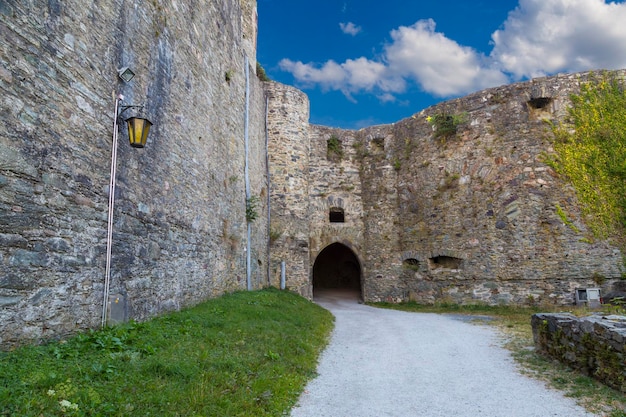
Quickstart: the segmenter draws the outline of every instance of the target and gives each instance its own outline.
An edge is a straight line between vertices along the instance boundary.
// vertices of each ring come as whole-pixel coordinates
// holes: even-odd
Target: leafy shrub
[[[434,138],[444,140],[456,134],[459,126],[464,123],[466,123],[468,118],[467,113],[464,112],[459,114],[450,114],[443,112],[427,117],[427,121],[434,127]]]

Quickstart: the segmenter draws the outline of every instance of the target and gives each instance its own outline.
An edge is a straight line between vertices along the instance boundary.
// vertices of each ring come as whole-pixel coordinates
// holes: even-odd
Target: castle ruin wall
[[[279,83],[269,82],[265,85],[268,102],[267,128],[269,140],[268,149],[271,185],[270,193],[271,207],[271,253],[270,282],[279,288],[283,264],[288,288],[310,298],[312,297],[312,289],[310,284],[309,209],[309,153],[310,149],[309,136],[309,101],[307,96],[296,88]]]
[[[368,301],[433,301],[505,303],[573,303],[575,288],[604,286],[607,293],[613,281],[620,279],[623,266],[621,251],[605,241],[587,239],[590,235],[582,219],[579,205],[572,187],[543,162],[542,155],[552,152],[549,122],[560,123],[565,119],[570,102],[569,97],[590,74],[584,73],[544,78],[486,90],[429,108],[395,124],[359,130],[363,152],[362,176],[367,274],[364,279],[371,291],[364,292]],[[437,114],[465,115],[466,121],[452,137],[437,139],[427,117]],[[576,228],[565,224],[556,209],[562,209]]]
[[[255,76],[256,1],[230,0],[168,3],[112,1],[107,3],[78,1],[8,0],[0,5],[0,285],[0,342],[4,347],[22,341],[39,341],[99,326],[102,315],[107,231],[107,210],[115,95],[124,94],[122,105],[144,105],[143,114],[154,123],[145,149],[131,149],[123,126],[119,138],[116,198],[114,215],[110,289],[117,318],[142,320],[160,313],[190,305],[225,292],[246,288],[246,199],[245,186],[246,56],[249,60],[249,98],[248,103],[250,192],[258,198],[258,215],[251,232],[252,284],[257,288],[267,283],[267,188],[265,138],[265,96],[262,84]],[[126,65],[137,74],[128,84],[118,79],[117,70]],[[130,117],[135,109],[129,109],[122,117]]]

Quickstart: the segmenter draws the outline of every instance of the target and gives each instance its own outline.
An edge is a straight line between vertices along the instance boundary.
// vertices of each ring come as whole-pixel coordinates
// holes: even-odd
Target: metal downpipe
[[[106,259],[105,276],[103,296],[103,303],[101,324],[102,328],[106,327],[107,319],[107,308],[110,286],[111,261],[112,255],[113,214],[114,210],[115,194],[117,157],[118,133],[118,112],[119,102],[123,100],[123,96],[121,94],[116,97],[115,101],[114,118],[112,140],[111,165],[109,189],[108,212],[107,244]]]
[[[246,207],[249,204],[251,196],[249,172],[249,97],[250,93],[249,74],[249,61],[247,56],[245,56],[245,114],[244,133],[245,155],[244,173],[245,183]],[[251,222],[246,217],[247,229],[246,263],[246,274],[247,290],[252,291],[251,270]]]

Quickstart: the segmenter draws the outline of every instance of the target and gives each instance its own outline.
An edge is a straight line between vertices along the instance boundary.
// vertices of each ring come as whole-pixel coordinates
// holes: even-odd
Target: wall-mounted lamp
[[[118,69],[118,77],[124,81],[125,82],[129,82],[135,75],[135,74],[130,68],[126,67],[121,67],[123,68]]]
[[[113,218],[116,177],[117,155],[118,133],[119,128],[118,121],[121,117],[122,113],[131,108],[143,108],[143,106],[130,105],[126,106],[120,106],[120,102],[125,98],[120,94],[115,98],[114,122],[113,129],[111,167],[109,190],[108,221],[107,248],[102,317],[102,327],[107,326],[107,312],[110,284],[112,250]],[[148,119],[137,117],[131,117],[125,120],[128,127],[130,146],[137,148],[142,148],[145,146],[149,132],[152,123]],[[117,72],[120,78],[127,80],[123,77],[131,73],[129,80],[134,76],[133,72],[126,67]]]
[[[137,148],[143,148],[146,143],[150,128],[152,124],[148,119],[140,117],[134,116],[124,120],[127,124],[129,136],[129,141],[131,146]],[[126,106],[121,106],[121,111],[119,112],[118,119],[121,117],[122,113],[131,108],[143,108],[143,106],[131,105]],[[123,96],[119,95],[118,99],[123,100]]]
[[[148,119],[136,117],[131,117],[126,120],[128,127],[130,146],[137,148],[143,148],[146,143],[150,128],[152,124]]]

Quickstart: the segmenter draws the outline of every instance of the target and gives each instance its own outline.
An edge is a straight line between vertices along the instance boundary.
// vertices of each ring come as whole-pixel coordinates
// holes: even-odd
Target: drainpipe
[[[281,290],[285,290],[286,284],[286,265],[285,261],[281,261],[281,269],[280,284],[280,288]]]
[[[271,272],[270,264],[271,260],[271,205],[270,207],[271,199],[270,191],[271,189],[271,184],[269,160],[269,141],[268,124],[269,102],[269,97],[266,97],[265,110],[265,148],[267,191],[267,272],[267,283],[269,287],[271,284],[270,276]]]
[[[111,269],[112,247],[113,217],[115,195],[116,177],[118,134],[118,128],[117,123],[119,102],[123,100],[123,97],[120,93],[115,100],[114,119],[112,141],[111,165],[109,191],[108,210],[107,248],[106,257],[105,278],[103,296],[103,305],[101,323],[102,328],[106,327],[107,319],[107,308],[110,286],[110,275]]]
[[[245,55],[245,76],[246,82],[245,89],[246,87],[245,96],[245,115],[244,132],[245,154],[244,174],[245,180],[246,207],[251,197],[249,173],[249,96],[250,92],[249,77],[249,66],[248,57]],[[251,222],[246,219],[247,223],[247,235],[246,258],[246,274],[247,290],[252,291],[251,272]]]

